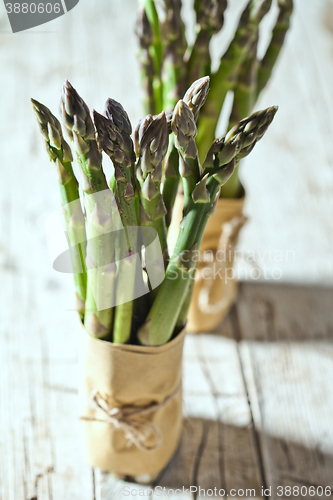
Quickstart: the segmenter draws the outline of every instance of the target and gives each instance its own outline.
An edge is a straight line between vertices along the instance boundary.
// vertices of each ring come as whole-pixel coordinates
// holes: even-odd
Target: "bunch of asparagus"
[[[206,75],[211,77],[210,92],[197,124],[197,144],[200,161],[204,161],[207,152],[216,136],[216,129],[223,105],[228,92],[233,92],[233,105],[229,121],[229,128],[251,113],[258,98],[270,78],[288,30],[293,9],[293,0],[277,0],[278,14],[271,36],[271,40],[264,56],[258,60],[257,51],[261,21],[272,8],[273,0],[249,0],[239,20],[234,37],[221,59],[217,70],[212,72],[209,46],[213,37],[221,31],[224,23],[224,14],[227,7],[227,0],[194,0],[194,8],[196,17],[195,40],[191,47],[186,43],[185,28],[181,15],[181,0],[141,0],[136,29],[139,45],[138,56],[141,68],[144,107],[146,113],[159,113],[162,109],[171,110],[183,95],[185,89],[192,82]],[[174,178],[166,183],[165,188],[166,207],[168,211],[167,224],[171,219],[171,206],[176,195],[179,182],[178,162],[175,147],[172,143],[168,153],[174,172]],[[235,175],[221,188],[221,196],[227,198],[237,198],[243,193],[236,169]]]
[[[199,160],[196,139],[198,114],[207,99],[210,77],[203,77],[193,83],[171,112],[162,112],[156,115],[148,114],[136,127],[133,142],[131,121],[121,104],[112,99],[107,100],[104,115],[94,111],[92,117],[87,105],[67,80],[62,89],[60,108],[62,124],[71,142],[71,148],[64,138],[61,124],[46,106],[33,99],[32,104],[47,151],[57,170],[62,205],[75,281],[78,311],[85,328],[94,337],[118,343],[140,343],[146,345],[159,345],[165,343],[184,327],[196,265],[198,249],[209,217],[213,212],[222,187],[233,174],[239,161],[247,155],[266,132],[276,113],[276,107],[257,112],[239,122],[224,136],[212,142],[203,164]],[[185,206],[176,246],[173,255],[169,257],[167,245],[167,206],[171,206],[170,197],[166,187],[168,180],[175,178],[174,166],[169,160],[170,144],[175,149],[179,162],[177,171],[184,185]],[[147,251],[152,239],[151,234],[156,235],[163,271],[163,278],[157,287],[146,270],[159,256]],[[111,176],[107,180],[102,165],[102,150],[110,158],[113,167]],[[79,183],[72,169],[73,155],[78,164],[80,173]],[[146,293],[136,293],[138,283],[145,288]],[[80,191],[82,195],[84,210],[80,201]]]

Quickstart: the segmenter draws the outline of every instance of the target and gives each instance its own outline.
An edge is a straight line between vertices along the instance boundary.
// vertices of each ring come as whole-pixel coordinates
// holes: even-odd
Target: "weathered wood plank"
[[[45,312],[37,310],[36,304],[43,304],[41,295],[45,292],[39,289],[33,281],[23,276],[14,277],[7,273],[2,273],[1,304],[8,297],[6,316],[1,323],[1,384],[0,427],[3,431],[0,438],[0,498],[6,500],[30,499],[47,500],[58,498],[77,500],[93,500],[92,475],[90,467],[85,464],[81,451],[78,415],[78,398],[76,388],[76,358],[75,351],[69,352],[63,346],[71,346],[70,337],[76,337],[74,330],[58,329],[57,322],[51,313],[46,319]],[[59,356],[59,349],[51,347],[61,341],[62,356]],[[31,300],[31,290],[34,289],[34,300]]]
[[[254,489],[258,498],[262,483],[260,458],[257,453],[251,413],[244,384],[242,371],[239,359],[237,345],[234,339],[203,335],[199,337],[198,354],[210,380],[212,391],[217,401],[219,428],[219,438],[221,453],[221,474],[223,479],[222,483],[227,491],[234,489]],[[228,334],[233,326],[228,318],[224,323],[223,330]]]
[[[267,486],[272,486],[272,499],[279,499],[277,486],[327,486],[333,488],[332,476],[333,458],[333,440],[332,425],[333,401],[330,387],[333,374],[333,351],[332,334],[333,330],[332,289],[306,287],[244,284],[237,307],[242,339],[240,349],[254,420],[259,437]],[[303,498],[311,498],[309,492]]]

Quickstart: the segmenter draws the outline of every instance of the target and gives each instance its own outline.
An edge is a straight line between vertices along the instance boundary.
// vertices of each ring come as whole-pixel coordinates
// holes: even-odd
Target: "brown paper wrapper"
[[[187,331],[194,333],[213,331],[227,314],[235,300],[237,292],[237,283],[231,272],[234,262],[234,253],[240,231],[246,221],[243,212],[245,196],[239,199],[219,199],[214,215],[209,218],[200,248],[200,259],[198,263],[192,297],[187,320]],[[169,242],[170,250],[174,248],[178,232],[179,224],[182,218],[183,196],[178,195],[175,203],[172,222],[169,232]]]
[[[140,346],[115,344],[90,337],[84,330],[84,337],[80,350],[80,397],[84,444],[87,461],[92,465],[117,474],[133,476],[158,473],[165,467],[173,455],[179,443],[182,425],[182,395],[181,386],[182,364],[182,353],[185,331],[163,346]],[[134,420],[134,424],[144,431],[147,425],[156,427],[161,440],[157,448],[148,451],[137,446],[129,439],[124,430],[107,421],[107,415],[102,410],[91,408],[91,395],[97,392],[103,405],[116,412],[126,409],[146,408],[157,403],[157,409]],[[154,447],[158,436],[148,432],[148,438],[143,442],[143,447]]]

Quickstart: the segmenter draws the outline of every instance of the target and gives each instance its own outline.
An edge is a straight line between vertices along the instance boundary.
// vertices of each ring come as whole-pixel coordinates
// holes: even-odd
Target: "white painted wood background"
[[[278,267],[282,272],[282,281],[304,283],[333,283],[332,241],[333,237],[333,199],[331,195],[333,187],[333,148],[332,144],[333,82],[332,58],[333,50],[333,0],[296,0],[295,13],[284,51],[277,65],[274,77],[260,99],[259,107],[276,104],[281,107],[269,134],[244,163],[241,174],[247,191],[246,213],[251,220],[243,232],[240,248],[246,255],[255,254],[260,268],[267,266],[267,277]],[[40,197],[26,196],[26,212],[36,211],[45,214],[57,206],[57,192],[52,169],[48,167],[40,142],[37,129],[32,126],[29,97],[33,96],[57,111],[61,83],[67,78],[75,85],[91,107],[101,111],[107,97],[111,96],[123,102],[134,124],[140,118],[138,65],[135,56],[136,48],[133,30],[137,0],[80,0],[79,4],[65,16],[43,26],[13,35],[6,17],[4,5],[0,5],[0,19],[2,115],[2,162],[8,184],[9,175],[22,176],[22,170],[41,169],[38,182]],[[244,0],[232,1],[225,23],[225,35],[214,44],[214,55],[222,53],[231,35],[233,26]],[[250,266],[241,260],[241,278],[249,277]],[[31,193],[33,180],[29,174],[24,190]],[[190,26],[192,18],[186,14],[186,20]],[[43,246],[43,262],[48,260]],[[279,257],[281,251],[284,261],[276,262]],[[4,167],[9,162],[11,166],[10,170]]]
[[[331,380],[333,376],[332,334],[333,330],[332,301],[333,262],[332,258],[333,220],[333,147],[332,143],[333,83],[333,3],[329,0],[296,0],[296,10],[288,40],[272,81],[260,101],[260,106],[279,104],[280,111],[271,131],[243,166],[242,175],[248,196],[246,208],[250,221],[243,234],[240,248],[248,254],[255,252],[260,266],[267,265],[270,272],[277,267],[281,268],[283,282],[292,284],[247,282],[243,284],[236,309],[214,335],[187,336],[185,350],[184,379],[185,424],[181,447],[170,465],[158,480],[159,485],[172,488],[197,484],[204,488],[256,488],[258,494],[262,483],[275,489],[279,485],[332,485],[333,449]],[[78,425],[76,378],[78,332],[71,276],[57,274],[50,268],[44,233],[45,218],[58,207],[58,194],[53,170],[46,157],[33,119],[29,98],[34,96],[56,111],[62,81],[68,77],[93,109],[102,110],[106,98],[112,96],[124,104],[134,123],[139,119],[139,79],[133,30],[137,0],[81,0],[78,6],[65,16],[44,26],[12,35],[2,2],[0,8],[1,169],[0,184],[0,308],[0,500],[107,500],[122,498],[123,483],[85,465],[81,453]],[[260,261],[266,250],[295,251],[295,261],[277,262]],[[230,32],[236,13],[236,7],[227,20]],[[242,265],[241,276],[245,276],[247,267]],[[238,8],[245,2],[230,2]]]

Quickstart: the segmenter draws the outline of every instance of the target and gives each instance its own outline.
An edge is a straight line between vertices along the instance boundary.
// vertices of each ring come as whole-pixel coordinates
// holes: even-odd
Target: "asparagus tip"
[[[195,120],[197,120],[201,107],[203,106],[207,98],[209,90],[210,78],[208,75],[199,79],[192,83],[192,84],[186,92],[184,96],[183,100],[189,107],[193,113]]]
[[[137,127],[135,135],[136,149],[138,152],[140,160],[139,164],[140,164],[142,170],[145,174],[153,171],[163,160],[167,152],[169,141],[169,135],[167,121],[165,111],[154,117],[148,115],[145,119],[140,121]]]
[[[197,130],[193,113],[189,106],[188,106],[184,100],[179,100],[176,105],[174,110],[172,122],[171,126],[176,140],[176,147],[185,149],[188,147],[190,140],[196,136]],[[191,150],[194,148],[192,146]]]
[[[121,104],[117,101],[111,98],[108,98],[105,105],[105,109],[104,116],[110,120],[120,132],[124,132],[129,135],[132,133],[132,128],[129,117],[127,113]]]
[[[75,90],[73,86],[71,84],[68,79],[65,79],[63,86],[63,87],[68,89],[71,90]]]
[[[32,104],[36,109],[40,103],[36,100],[32,98],[30,98]]]

